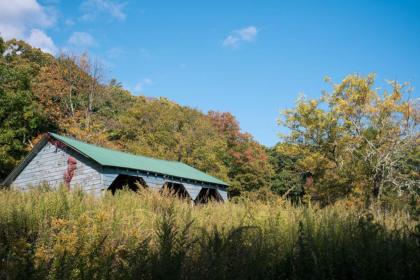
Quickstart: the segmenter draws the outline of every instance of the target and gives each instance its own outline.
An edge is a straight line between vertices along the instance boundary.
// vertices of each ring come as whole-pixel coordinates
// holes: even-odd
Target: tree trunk
[[[380,198],[382,182],[382,176],[380,174],[376,174],[374,177],[373,184],[373,188],[372,193],[375,200],[378,200]]]

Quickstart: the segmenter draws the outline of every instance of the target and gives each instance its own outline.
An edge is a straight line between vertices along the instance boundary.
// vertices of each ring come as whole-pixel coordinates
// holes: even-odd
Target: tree
[[[268,161],[268,156],[264,148],[254,140],[250,134],[241,132],[238,123],[232,114],[216,112],[210,111],[208,116],[213,124],[218,130],[220,137],[224,138],[227,144],[227,149],[223,159],[225,164],[229,169],[228,176],[231,182],[229,192],[231,196],[239,195],[243,192],[256,191],[263,188],[269,188],[272,171],[271,165]]]
[[[273,168],[273,174],[271,178],[271,190],[275,193],[279,195],[291,198],[292,201],[297,201],[303,196],[304,192],[303,172],[299,169],[297,164],[298,158],[292,155],[285,153],[280,152],[282,149],[282,143],[278,143],[275,147],[268,149],[269,159],[270,163]]]
[[[400,84],[395,81],[390,81],[391,91],[385,91],[381,97],[373,88],[375,78],[371,75],[364,79],[348,78],[335,88],[334,94],[325,98],[328,102],[336,107],[336,113],[341,119],[353,141],[348,146],[348,151],[352,156],[352,161],[356,164],[361,164],[365,176],[369,178],[368,182],[372,189],[373,196],[378,199],[385,188],[398,193],[405,191],[413,192],[417,183],[403,172],[401,167],[407,165],[407,157],[417,147],[419,114],[418,107],[414,100],[403,101],[406,84]]]
[[[142,97],[138,97],[133,100],[131,107],[119,116],[117,128],[110,132],[113,136],[113,140],[126,150],[138,154],[160,158],[181,161],[196,167],[211,174],[227,180],[227,169],[222,160],[223,155],[226,148],[226,144],[212,124],[201,112],[190,108],[181,106],[164,98],[156,99]]]
[[[44,131],[52,127],[52,125],[47,119],[46,114],[42,107],[36,101],[36,99],[31,90],[31,80],[38,73],[41,66],[46,64],[51,60],[51,56],[45,54],[21,41],[12,40],[5,42],[0,37],[0,142],[0,179],[5,177],[27,152],[27,148],[32,146],[32,139]]]
[[[290,129],[290,135],[284,137],[285,145],[281,146],[281,151],[288,155],[300,157],[296,165],[303,171],[310,171],[315,177],[315,191],[323,200],[332,201],[343,196],[351,194],[369,194],[378,200],[384,192],[396,195],[404,193],[414,193],[417,187],[415,178],[418,171],[409,168],[408,160],[418,144],[418,125],[419,117],[417,100],[403,99],[409,92],[406,84],[400,84],[394,81],[389,82],[390,91],[385,89],[382,93],[376,88],[374,74],[364,77],[357,75],[349,75],[339,84],[333,84],[333,93],[325,92],[322,98],[318,100],[299,99],[295,109],[284,111],[284,118],[279,122]],[[322,109],[328,106],[328,110]]]

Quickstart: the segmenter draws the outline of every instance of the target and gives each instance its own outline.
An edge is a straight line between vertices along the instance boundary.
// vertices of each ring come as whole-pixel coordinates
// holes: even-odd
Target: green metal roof
[[[228,184],[218,179],[181,162],[156,159],[148,157],[131,154],[101,147],[76,140],[75,139],[59,135],[52,133],[48,133],[54,138],[60,141],[89,158],[104,166],[138,170],[149,172],[162,174],[181,178],[216,184],[228,186]]]

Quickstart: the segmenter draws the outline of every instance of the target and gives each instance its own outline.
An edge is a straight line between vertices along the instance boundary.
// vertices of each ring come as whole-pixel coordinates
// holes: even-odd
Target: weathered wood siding
[[[100,171],[101,167],[75,152],[67,148],[63,147],[64,148],[57,147],[48,142],[29,163],[15,179],[11,186],[23,189],[25,189],[31,186],[36,186],[43,183],[46,183],[53,187],[55,187],[64,182],[64,174],[68,166],[67,162],[69,155],[76,159],[77,163],[75,172],[70,184],[71,187],[81,186],[86,191],[92,193],[100,193],[103,188],[102,177]]]

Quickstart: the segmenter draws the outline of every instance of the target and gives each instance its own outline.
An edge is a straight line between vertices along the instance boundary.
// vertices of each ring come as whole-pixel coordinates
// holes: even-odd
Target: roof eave
[[[158,175],[162,177],[171,177],[177,179],[175,180],[179,180],[194,181],[199,182],[202,184],[208,184],[222,186],[226,187],[226,189],[230,185],[223,182],[224,183],[219,183],[204,181],[201,180],[188,178],[171,175],[158,172],[150,171],[139,169],[116,166],[108,165],[102,165],[101,163],[101,166],[108,168],[127,169],[125,170],[139,171],[145,173],[157,174]]]

